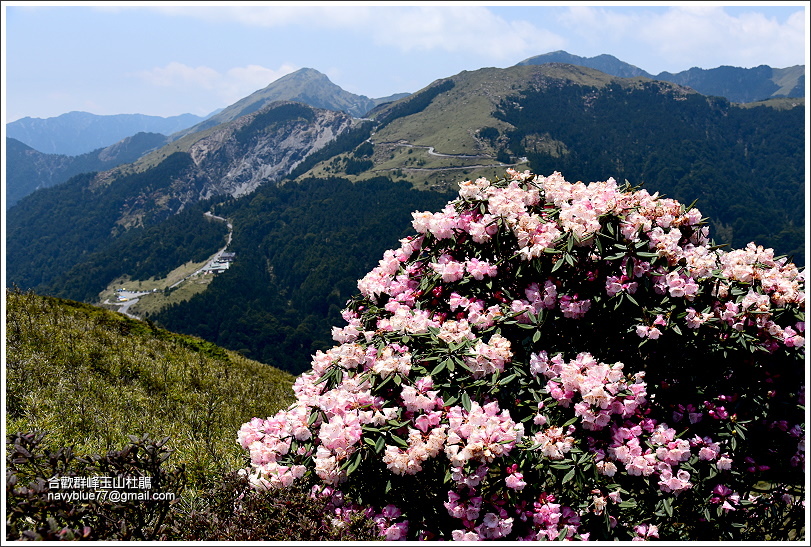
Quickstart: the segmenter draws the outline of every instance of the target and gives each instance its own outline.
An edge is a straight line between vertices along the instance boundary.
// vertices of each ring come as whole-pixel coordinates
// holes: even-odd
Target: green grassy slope
[[[6,381],[6,433],[21,431],[49,431],[45,441],[52,447],[74,446],[78,453],[102,453],[125,444],[128,434],[148,434],[153,438],[170,437],[169,445],[176,450],[171,460],[174,465],[185,464],[191,485],[200,487],[221,473],[244,467],[246,456],[235,440],[240,425],[255,416],[270,416],[293,401],[293,376],[191,336],[179,335],[110,311],[77,302],[7,290]]]

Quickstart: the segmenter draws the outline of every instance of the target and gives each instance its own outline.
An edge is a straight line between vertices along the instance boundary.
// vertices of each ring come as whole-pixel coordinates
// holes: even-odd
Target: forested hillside
[[[233,220],[234,230],[231,248],[238,257],[229,270],[215,278],[207,290],[184,303],[174,305],[151,318],[169,330],[196,335],[287,371],[298,373],[308,369],[312,352],[331,346],[331,327],[340,323],[340,311],[347,300],[357,292],[357,280],[376,264],[386,249],[398,245],[397,240],[413,232],[410,225],[412,210],[440,210],[452,196],[448,194],[415,191],[407,184],[382,178],[352,184],[343,178],[305,180],[298,184],[262,187],[253,195],[230,201],[214,211]]]
[[[742,248],[750,241],[773,247],[780,253],[793,255],[798,263],[803,263],[805,199],[801,199],[804,186],[804,107],[781,110],[766,107],[738,108],[723,99],[687,93],[680,97],[663,92],[659,83],[650,82],[639,87],[624,87],[612,84],[600,89],[587,86],[566,86],[551,93],[542,89],[526,91],[504,101],[496,116],[516,127],[508,136],[513,154],[527,156],[531,169],[543,175],[560,170],[569,180],[597,181],[612,177],[668,195],[686,203],[696,200],[700,211],[711,218],[715,241]]]
[[[8,212],[7,231],[7,281],[27,288],[47,286],[76,265],[115,242],[116,237],[125,233],[126,226],[119,222],[128,209],[137,205],[147,195],[155,190],[159,182],[170,181],[180,175],[192,162],[188,154],[176,153],[151,170],[117,178],[107,188],[90,186],[97,173],[88,173],[75,176],[63,184],[43,190],[25,198]],[[195,214],[190,209],[183,217],[188,223],[186,229],[194,230],[195,224],[218,240],[208,254],[214,253],[224,232],[223,227],[204,221],[201,210]],[[169,210],[154,213],[143,219],[142,225],[150,226],[169,217]],[[160,244],[157,240],[150,244],[153,249]],[[142,261],[147,258],[139,255],[136,260]]]
[[[205,216],[208,205],[208,201],[198,203],[178,214],[172,216],[161,222],[127,231],[118,238],[103,245],[101,249],[84,257],[81,263],[60,274],[40,289],[47,294],[89,302],[97,302],[99,294],[104,288],[123,273],[132,279],[141,280],[164,278],[170,271],[187,262],[202,262],[225,244],[227,228],[224,223],[212,220]]]

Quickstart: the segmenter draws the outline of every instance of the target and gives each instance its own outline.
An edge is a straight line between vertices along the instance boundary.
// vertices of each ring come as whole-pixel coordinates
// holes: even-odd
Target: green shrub
[[[616,540],[794,540],[804,538],[804,434],[805,274],[786,258],[751,242],[745,249],[723,250],[714,244],[700,212],[676,201],[609,181],[570,184],[558,172],[546,177],[509,170],[509,179],[463,181],[458,196],[440,212],[413,212],[416,235],[402,239],[400,247],[385,252],[377,267],[358,282],[359,293],[342,313],[348,325],[331,331],[337,346],[313,356],[312,369],[295,380],[296,403],[272,417],[252,419],[239,430],[240,443],[251,455],[250,481],[260,490],[325,483],[368,509],[387,539]]]
[[[168,515],[180,500],[179,496],[185,481],[185,473],[182,467],[165,468],[163,464],[172,452],[165,447],[166,439],[155,442],[145,437],[131,437],[131,443],[120,450],[109,452],[103,456],[77,457],[71,448],[63,447],[56,450],[42,449],[43,433],[17,433],[9,436],[7,443],[6,464],[7,540],[62,540],[75,539],[98,540],[146,540],[163,539],[170,529]],[[128,488],[88,488],[86,481],[100,477],[104,480],[119,481]],[[83,486],[74,488],[79,480]]]

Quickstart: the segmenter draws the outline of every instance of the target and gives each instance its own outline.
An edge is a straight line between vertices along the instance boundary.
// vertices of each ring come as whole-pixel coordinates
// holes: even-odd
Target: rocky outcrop
[[[262,183],[279,181],[308,156],[321,148],[340,134],[352,126],[352,118],[346,114],[329,110],[313,109],[297,103],[281,102],[269,106],[254,114],[243,117],[214,131],[191,146],[189,153],[196,167],[195,175],[205,180],[199,197],[205,199],[214,195],[227,194],[236,197],[252,192]],[[268,115],[273,119],[269,125],[256,124],[256,120]],[[271,115],[284,108],[288,109],[279,116]]]
[[[99,173],[91,184],[93,188],[114,191],[128,177],[139,177],[138,184],[123,184],[130,188],[138,187],[138,191],[127,193],[116,225],[127,228],[140,225],[145,215],[152,213],[165,217],[183,210],[188,204],[216,196],[240,197],[252,192],[260,185],[278,183],[307,157],[317,151],[358,122],[346,113],[314,108],[298,102],[279,101],[232,121],[185,138],[181,145],[172,143],[148,156],[150,167],[124,166],[117,170]]]

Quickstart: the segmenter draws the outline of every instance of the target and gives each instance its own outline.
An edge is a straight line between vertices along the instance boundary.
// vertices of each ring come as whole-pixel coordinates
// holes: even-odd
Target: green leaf
[[[408,448],[409,446],[407,442],[398,436],[392,433],[390,433],[391,436],[394,442],[405,448]]]
[[[385,377],[379,385],[378,383],[377,389],[379,389],[386,385],[386,384],[392,380],[392,375],[389,375]]]
[[[517,376],[517,374],[513,374],[501,379],[499,382],[498,381],[499,385],[505,385],[509,383],[514,380]]]
[[[461,401],[462,405],[465,410],[469,412],[470,411],[472,406],[470,398],[466,392],[462,394]]]
[[[663,499],[663,507],[666,513],[669,517],[672,517],[673,515],[672,498],[667,497]]]
[[[568,422],[564,423],[562,427],[567,427],[575,423],[578,419],[578,417],[576,416],[566,421]]]
[[[563,484],[567,483],[574,477],[575,473],[575,468],[571,468],[569,472],[563,477],[562,482]]]
[[[350,474],[356,470],[360,464],[362,459],[362,451],[357,451],[355,457],[352,462],[349,466],[347,470],[347,474]]]
[[[452,361],[451,360],[450,358],[446,358],[446,359],[435,367],[430,374],[431,377],[435,376],[444,370],[447,366],[448,362]]]
[[[384,447],[385,443],[384,437],[382,436],[377,438],[377,440],[374,447],[376,453],[381,453]]]

